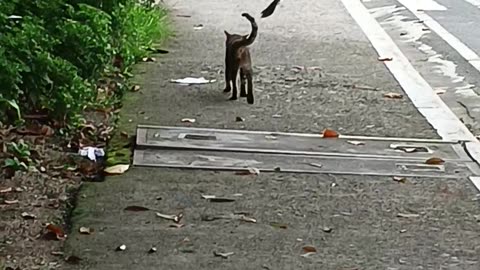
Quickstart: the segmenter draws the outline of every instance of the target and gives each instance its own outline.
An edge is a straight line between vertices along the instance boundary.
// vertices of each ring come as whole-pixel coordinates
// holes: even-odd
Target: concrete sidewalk
[[[476,197],[468,180],[412,179],[402,185],[387,177],[369,177],[324,175],[262,174],[256,177],[240,176],[227,172],[187,171],[159,169],[132,168],[127,174],[108,178],[104,183],[86,183],[80,193],[78,204],[73,217],[73,231],[67,242],[66,254],[73,254],[83,259],[80,265],[74,265],[72,269],[397,269],[477,269],[480,241],[477,236],[480,230],[474,216],[479,204],[471,199]],[[402,99],[385,99],[382,94],[402,91],[378,57],[368,41],[338,0],[285,1],[272,17],[261,20],[258,15],[271,1],[206,0],[202,1],[185,0],[180,2],[170,0],[177,35],[169,44],[169,54],[158,57],[158,62],[139,65],[137,72],[143,90],[128,97],[122,113],[121,126],[134,135],[136,124],[183,125],[181,118],[196,118],[194,125],[200,127],[318,133],[325,128],[332,128],[344,134],[401,137],[439,138],[406,97]],[[257,17],[260,33],[252,47],[255,74],[256,104],[248,105],[245,100],[231,101],[223,93],[224,31],[247,34],[250,30],[248,22],[239,15],[246,11]],[[184,213],[185,228],[169,228],[170,223],[155,216],[154,212],[124,212],[124,208],[130,205],[142,205],[167,214]],[[246,211],[258,220],[257,224],[228,220],[204,221],[205,215]],[[190,76],[217,79],[216,83],[200,86],[181,86],[168,81]],[[201,198],[201,194],[244,194],[233,203],[211,203]],[[302,246],[316,246],[317,254],[302,258]],[[407,212],[424,213],[421,218],[403,219],[395,215]],[[96,233],[82,236],[77,233],[80,226],[93,227]],[[214,256],[214,252],[235,252],[227,259]],[[115,248],[124,243],[128,248],[116,253]],[[159,250],[151,255],[147,253],[153,244]],[[204,24],[203,30],[193,30],[195,24]],[[236,122],[236,117],[243,117],[245,122]],[[294,66],[306,66],[303,71]]]

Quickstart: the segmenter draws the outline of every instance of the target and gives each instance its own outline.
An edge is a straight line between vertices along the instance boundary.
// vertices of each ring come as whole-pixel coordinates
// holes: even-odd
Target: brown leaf
[[[306,253],[313,253],[317,252],[316,248],[312,246],[305,246],[301,249]]]
[[[403,95],[398,93],[390,92],[391,93],[387,93],[383,95],[384,97],[394,99],[399,99],[403,98]]]
[[[407,179],[405,177],[395,176],[394,175],[393,180],[400,183],[406,183]]]
[[[119,54],[116,54],[113,59],[112,63],[114,67],[121,69],[122,69],[123,65],[124,65],[124,61],[123,57]]]
[[[334,130],[330,129],[329,130],[328,128],[323,131],[323,138],[337,138],[339,137],[339,133]]]
[[[128,207],[124,208],[124,211],[132,211],[137,212],[144,211],[148,211],[151,209],[141,206],[126,206]]]
[[[79,264],[82,259],[77,256],[73,255],[69,256],[64,260],[67,262],[67,263],[75,265]]]
[[[66,238],[66,236],[62,228],[53,224],[48,224],[46,228],[48,232],[54,234],[58,240],[62,240]]]
[[[141,89],[139,85],[134,85],[131,90],[133,92],[137,92]]]
[[[283,229],[287,229],[287,225],[285,224],[273,222],[272,222],[269,224],[273,227]]]
[[[89,175],[96,174],[98,169],[98,168],[95,162],[87,159],[82,159],[78,167],[79,172],[85,175]]]
[[[55,132],[54,129],[49,126],[45,125],[44,124],[41,128],[41,134],[46,136],[49,137],[53,136]]]
[[[390,57],[379,57],[378,60],[381,61],[391,61],[394,59]]]
[[[248,168],[245,170],[239,171],[234,174],[236,175],[258,175],[260,174],[260,170],[256,168],[251,167],[253,168]]]
[[[433,157],[425,161],[425,164],[434,165],[441,165],[445,163],[445,161],[443,159],[435,157]]]

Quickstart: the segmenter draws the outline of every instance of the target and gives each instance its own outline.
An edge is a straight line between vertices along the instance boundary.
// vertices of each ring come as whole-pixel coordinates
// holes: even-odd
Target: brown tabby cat
[[[242,16],[247,18],[250,21],[252,28],[250,35],[245,35],[231,34],[225,31],[226,39],[225,73],[226,87],[223,92],[229,92],[233,90],[230,100],[237,100],[237,74],[240,69],[240,97],[247,97],[247,101],[250,105],[254,103],[253,88],[253,83],[252,78],[253,72],[251,59],[249,50],[247,46],[251,45],[254,41],[257,35],[258,27],[253,17],[247,13],[243,13]],[[247,81],[248,87],[248,93],[246,92],[245,85],[245,81]]]

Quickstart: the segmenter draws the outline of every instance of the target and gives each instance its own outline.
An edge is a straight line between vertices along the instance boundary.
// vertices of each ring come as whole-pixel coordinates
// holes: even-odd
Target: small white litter
[[[203,77],[198,78],[190,77],[185,77],[187,78],[179,79],[173,79],[169,82],[183,84],[183,85],[202,84],[212,83],[216,81],[217,80],[207,80]]]
[[[79,149],[79,154],[82,156],[87,156],[90,160],[95,161],[96,161],[96,157],[103,157],[105,154],[104,150],[99,148],[93,147],[85,147],[81,149]]]
[[[6,18],[10,19],[22,19],[22,16],[15,15],[11,15]]]

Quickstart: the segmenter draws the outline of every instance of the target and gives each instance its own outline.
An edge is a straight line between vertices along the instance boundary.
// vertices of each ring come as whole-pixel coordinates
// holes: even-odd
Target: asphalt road
[[[80,265],[70,265],[71,269],[375,269],[479,269],[480,248],[477,192],[467,179],[410,179],[404,184],[393,181],[391,177],[382,177],[285,174],[261,174],[256,177],[246,177],[224,172],[148,169],[136,167],[123,175],[109,178],[103,183],[86,183],[79,194],[78,206],[73,213],[73,230],[67,242],[66,254],[82,258]],[[242,99],[232,102],[223,93],[224,29],[232,32],[249,33],[249,24],[239,15],[245,11],[258,15],[271,1],[205,0],[167,1],[171,6],[177,34],[168,45],[169,54],[158,57],[158,62],[141,64],[135,72],[143,90],[129,95],[122,111],[121,129],[133,134],[136,124],[183,125],[181,118],[195,118],[197,127],[319,133],[325,128],[332,128],[344,134],[373,136],[439,138],[434,129],[413,105],[381,61],[367,38],[338,0],[284,0],[273,16],[259,22],[259,36],[251,48],[255,72],[256,103],[252,106]],[[403,9],[400,15],[384,7],[398,2],[380,0],[364,2],[373,14],[377,10],[377,19],[424,77],[437,88],[448,86],[446,91],[454,91],[464,83],[477,81],[478,77],[472,67],[433,33],[422,33],[421,38],[407,41],[399,28],[392,16],[413,16]],[[457,75],[466,77],[452,84],[452,73],[446,80],[438,71],[438,62],[428,60],[419,48],[426,43],[458,66]],[[124,212],[124,208],[130,205],[142,205],[166,214],[184,213],[185,228],[170,227],[170,223],[155,216],[153,212]],[[258,219],[256,224],[234,220],[205,221],[204,216],[232,212],[246,212]],[[181,86],[168,81],[189,76],[203,76],[218,82],[201,86]],[[200,198],[202,194],[244,194],[234,203],[214,204]],[[80,235],[77,230],[82,226],[95,228],[93,235]],[[302,257],[305,245],[315,247],[317,253]],[[382,95],[392,92],[403,94],[403,99],[389,99]],[[234,253],[226,259],[214,256],[214,252]],[[399,217],[397,213],[418,213],[409,217]],[[126,251],[114,251],[121,244],[126,244]],[[157,246],[157,253],[147,254],[151,246]],[[447,103],[458,104],[453,93]],[[199,24],[205,26],[198,31],[193,27]],[[236,117],[243,117],[245,122],[236,122]],[[294,66],[308,67],[299,72]]]
[[[365,5],[404,53],[413,65],[422,75],[433,88],[437,90],[444,101],[469,128],[476,135],[480,135],[480,100],[478,86],[480,82],[480,72],[475,67],[480,50],[480,38],[476,31],[480,26],[480,1],[474,0],[441,0],[435,1],[431,0],[411,1],[375,0],[377,1],[363,1]],[[425,19],[416,17],[412,10],[421,14],[425,14],[435,23],[444,29],[439,33],[419,21]],[[448,41],[453,38],[458,40],[457,44],[463,45],[478,55],[473,57],[463,57],[465,51],[451,46]],[[405,7],[401,4],[409,4],[412,8]],[[473,66],[468,60],[472,60]]]

